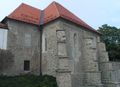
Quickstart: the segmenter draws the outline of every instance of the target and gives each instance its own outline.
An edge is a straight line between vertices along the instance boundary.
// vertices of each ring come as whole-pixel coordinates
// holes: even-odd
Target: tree
[[[4,71],[3,70],[11,67],[13,63],[14,59],[14,55],[10,52],[12,51],[6,50],[4,50],[0,49],[0,71]]]
[[[101,27],[99,27],[98,31],[102,33],[101,39],[104,43],[105,41],[107,51],[108,51],[109,56],[109,60],[112,61],[120,61],[120,29],[117,28],[113,26],[110,26],[106,24],[102,25]]]

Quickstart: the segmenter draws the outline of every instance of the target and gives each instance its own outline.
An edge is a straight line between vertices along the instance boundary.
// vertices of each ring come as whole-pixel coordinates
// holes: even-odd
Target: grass
[[[5,76],[0,76],[0,87],[57,87],[56,79],[54,77],[46,75],[42,76],[27,75],[23,75],[19,76],[15,76],[11,77]]]

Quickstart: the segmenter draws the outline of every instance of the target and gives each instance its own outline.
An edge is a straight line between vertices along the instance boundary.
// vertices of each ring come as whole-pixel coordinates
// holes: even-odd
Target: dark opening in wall
[[[24,71],[29,71],[30,69],[30,61],[29,60],[25,60],[24,63]]]
[[[47,39],[45,37],[45,51],[47,51]]]
[[[75,32],[73,37],[74,43],[74,49],[76,47],[77,43],[77,34]]]

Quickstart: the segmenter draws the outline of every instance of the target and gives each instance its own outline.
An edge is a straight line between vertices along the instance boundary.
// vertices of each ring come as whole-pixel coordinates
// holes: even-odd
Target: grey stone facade
[[[73,23],[62,19],[55,20],[43,26],[43,29],[40,30],[40,27],[35,25],[29,24],[22,22],[9,19],[7,22],[9,30],[8,32],[8,36],[7,49],[11,50],[14,55],[15,55],[14,60],[13,66],[8,69],[5,69],[3,73],[5,75],[17,75],[29,73],[37,75],[39,75],[40,71],[41,67],[42,73],[54,76],[55,76],[59,87],[120,87],[120,63],[110,62],[109,63],[108,54],[106,51],[104,43],[100,42],[100,35],[97,34],[84,28]],[[28,71],[24,71],[24,61],[29,59],[30,63],[30,70]],[[41,62],[42,63],[42,67],[39,66]]]
[[[41,36],[38,27],[33,25],[27,24],[26,23],[12,20],[8,20],[7,23],[9,28],[8,32],[7,49],[10,50],[11,50],[14,55],[14,62],[13,66],[6,70],[4,70],[3,74],[6,75],[17,75],[27,73],[31,73],[38,74],[39,76],[40,67],[39,69],[40,63],[40,36]],[[30,71],[24,71],[24,61],[26,60],[30,61]]]

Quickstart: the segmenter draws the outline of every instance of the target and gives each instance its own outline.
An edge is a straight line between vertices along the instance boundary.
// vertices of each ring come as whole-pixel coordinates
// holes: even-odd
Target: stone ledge
[[[60,59],[65,59],[70,57],[67,56],[62,56],[58,55],[59,60]]]
[[[57,41],[57,43],[65,43],[66,45],[66,41]]]
[[[86,71],[83,73],[101,73],[101,71]]]
[[[67,69],[59,69],[57,70],[56,71],[56,72],[61,73],[71,73],[71,71]]]
[[[109,82],[111,81],[107,82],[107,81],[102,83],[107,84],[113,84],[117,85],[120,84],[120,82]]]
[[[85,87],[103,87],[103,84],[86,84]]]

